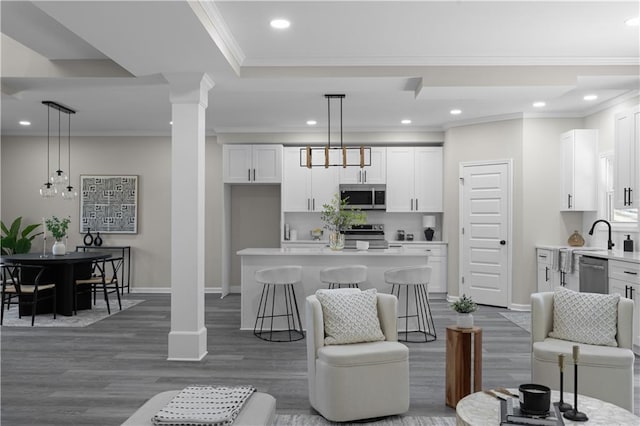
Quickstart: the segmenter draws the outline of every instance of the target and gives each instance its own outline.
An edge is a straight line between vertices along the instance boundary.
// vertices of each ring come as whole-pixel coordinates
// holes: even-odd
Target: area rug
[[[383,426],[452,426],[456,424],[456,419],[453,417],[431,417],[409,416],[392,416],[370,421],[363,421],[339,423],[331,422],[318,415],[297,414],[293,415],[281,414],[277,414],[275,419],[274,426],[325,426],[329,425],[352,426],[366,425]]]
[[[79,310],[78,315],[72,316],[57,315],[56,320],[51,313],[36,315],[34,327],[86,327],[110,316],[107,311],[106,303],[102,300],[98,300],[92,309]],[[29,315],[18,318],[18,308],[13,304],[9,310],[5,310],[4,315],[3,326],[16,327],[31,327],[31,316]],[[123,311],[144,301],[142,300],[122,299],[122,308]],[[111,310],[111,316],[116,315],[121,312],[118,308],[117,301],[110,302]]]
[[[531,323],[530,325],[531,319],[530,312],[502,312],[499,314],[507,319],[528,332],[531,333]]]

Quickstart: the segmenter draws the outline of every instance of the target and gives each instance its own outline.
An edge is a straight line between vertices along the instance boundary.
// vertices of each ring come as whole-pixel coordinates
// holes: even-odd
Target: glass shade
[[[78,196],[78,192],[71,186],[67,186],[62,192],[62,198],[66,200],[73,200],[77,198]]]
[[[44,198],[50,198],[54,197],[57,193],[55,186],[48,182],[42,185],[40,189],[40,195]]]
[[[57,171],[53,173],[50,177],[50,181],[53,185],[62,187],[68,183],[68,176],[61,170],[57,170]]]

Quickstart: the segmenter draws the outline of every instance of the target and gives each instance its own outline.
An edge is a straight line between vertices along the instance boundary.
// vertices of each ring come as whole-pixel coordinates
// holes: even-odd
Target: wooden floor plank
[[[34,328],[2,327],[1,332],[1,423],[6,426],[59,425],[119,425],[148,399],[157,393],[194,384],[238,385],[249,383],[277,398],[277,413],[288,414],[311,413],[308,398],[306,374],[306,342],[270,343],[258,339],[249,331],[238,331],[240,295],[231,295],[222,299],[213,294],[206,295],[205,324],[208,330],[208,355],[200,362],[167,362],[167,342],[170,325],[170,299],[168,295],[148,294],[135,294],[127,297],[146,300],[138,305],[85,328]],[[513,387],[529,381],[530,362],[528,333],[499,314],[503,309],[482,306],[474,315],[476,325],[483,328],[483,388],[500,386]],[[445,406],[445,327],[455,322],[455,315],[444,300],[434,300],[431,305],[439,340],[428,343],[410,343],[411,402],[409,416],[454,416],[454,410]],[[636,356],[636,414],[640,414],[639,387],[640,367]]]

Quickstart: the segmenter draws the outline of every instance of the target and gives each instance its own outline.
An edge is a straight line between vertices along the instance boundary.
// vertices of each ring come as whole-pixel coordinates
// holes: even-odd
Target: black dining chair
[[[53,283],[42,283],[46,267],[33,265],[12,265],[2,264],[2,281],[0,315],[0,325],[3,324],[5,307],[5,301],[9,310],[12,299],[17,299],[18,309],[18,317],[21,318],[21,312],[20,310],[23,305],[31,306],[31,325],[34,326],[38,302],[39,303],[52,298],[52,307],[54,320],[56,317],[56,285]]]
[[[76,279],[74,285],[74,314],[77,315],[78,297],[80,295],[90,293],[93,298],[93,305],[96,301],[96,294],[101,288],[109,315],[111,313],[108,294],[116,293],[119,307],[122,310],[119,287],[118,274],[122,267],[124,259],[120,257],[115,258],[99,259],[92,261],[92,272],[91,277],[84,279]]]

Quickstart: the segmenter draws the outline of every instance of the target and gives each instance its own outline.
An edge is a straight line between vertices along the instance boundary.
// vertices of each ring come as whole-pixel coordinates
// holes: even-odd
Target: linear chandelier
[[[47,180],[40,189],[40,195],[44,198],[51,198],[60,193],[63,199],[70,200],[77,198],[78,193],[73,187],[70,182],[71,168],[71,116],[75,111],[58,103],[51,101],[41,101],[47,108]],[[51,110],[58,110],[58,165],[57,169],[54,173],[50,174],[50,150],[51,128]],[[68,149],[68,168],[69,174],[66,174],[61,168],[61,113],[67,114],[68,118],[68,131],[67,135]]]
[[[300,166],[309,168],[316,167],[323,167],[325,168],[337,166],[345,168],[349,166],[356,166],[362,168],[371,165],[371,148],[362,146],[344,146],[343,141],[343,100],[346,94],[324,94],[327,100],[328,122],[327,144],[323,147],[312,147],[309,145],[300,149]],[[331,101],[334,99],[339,99],[340,111],[340,146],[331,147]]]

